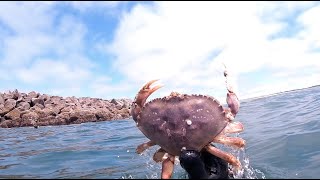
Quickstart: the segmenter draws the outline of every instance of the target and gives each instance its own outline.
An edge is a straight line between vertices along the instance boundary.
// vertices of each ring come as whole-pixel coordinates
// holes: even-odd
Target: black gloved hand
[[[209,175],[208,179],[229,179],[229,175],[228,177],[229,172],[228,167],[228,163],[220,158],[216,156],[213,155],[205,150],[202,150],[201,153],[201,157],[204,162],[206,169]]]
[[[180,164],[187,172],[188,173],[189,179],[208,179],[208,174],[205,167],[204,163],[200,156],[200,153],[196,151],[192,150],[183,150],[179,156]]]
[[[190,180],[191,179],[229,179],[228,172],[228,166],[227,162],[213,155],[205,150],[203,150],[199,152],[192,150],[182,150],[182,151],[179,158],[180,162],[180,164],[187,172]]]

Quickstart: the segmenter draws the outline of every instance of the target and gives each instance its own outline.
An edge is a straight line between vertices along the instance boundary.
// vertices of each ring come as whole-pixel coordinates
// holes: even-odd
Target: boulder
[[[0,127],[5,128],[10,128],[14,127],[14,125],[12,121],[10,120],[6,120],[0,123]]]
[[[4,92],[3,97],[5,101],[9,99],[13,99],[13,95],[10,91],[9,93],[5,93]]]
[[[21,113],[19,109],[17,108],[16,108],[12,110],[6,114],[5,115],[4,117],[7,119],[9,119],[15,121],[20,120],[20,115]]]
[[[2,94],[0,92],[0,104],[4,104],[5,100]]]
[[[40,98],[32,98],[31,101],[31,106],[33,106],[39,104],[43,106],[45,105],[44,100]]]
[[[39,97],[40,94],[33,91],[31,92],[29,92],[27,97],[30,98],[30,99]]]
[[[101,108],[97,109],[95,114],[98,121],[105,120],[111,120],[113,115],[107,108]]]
[[[39,115],[35,112],[29,111],[29,110],[25,112],[21,115],[21,117],[23,120],[28,119],[29,119],[33,120],[38,121],[39,117]]]
[[[22,111],[29,110],[31,106],[30,105],[29,103],[22,101],[23,102],[19,102],[17,106],[18,109]]]
[[[16,104],[16,100],[12,99],[7,99],[2,107],[1,105],[0,108],[0,115],[2,116],[11,111],[11,110],[15,108]]]
[[[43,100],[45,103],[45,101],[50,100],[50,96],[46,94],[43,94],[38,97],[38,98]]]

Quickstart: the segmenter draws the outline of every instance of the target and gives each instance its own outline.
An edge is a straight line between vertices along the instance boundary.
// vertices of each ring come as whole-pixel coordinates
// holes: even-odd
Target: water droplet
[[[179,157],[177,156],[175,156],[175,160],[174,163],[175,165],[179,165],[180,163]]]

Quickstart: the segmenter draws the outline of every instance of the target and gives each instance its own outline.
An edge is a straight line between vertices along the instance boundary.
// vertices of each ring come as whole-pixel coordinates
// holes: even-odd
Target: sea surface
[[[0,178],[109,178],[118,179],[141,178],[145,179],[160,178],[161,164],[153,162],[152,156],[158,147],[152,147],[141,155],[135,154],[135,149],[138,144],[148,141],[146,137],[137,129],[133,119],[123,120],[86,123],[82,124],[59,126],[47,126],[36,129],[32,127],[11,128],[11,129],[0,128]],[[268,97],[243,101],[239,112],[235,120],[244,123],[245,131],[237,135],[247,141],[245,149],[241,151],[230,150],[231,153],[235,153],[244,165],[244,170],[237,178],[256,178],[260,179],[283,178],[320,178],[320,86],[288,92]],[[173,178],[186,179],[187,175],[177,162],[174,171]]]

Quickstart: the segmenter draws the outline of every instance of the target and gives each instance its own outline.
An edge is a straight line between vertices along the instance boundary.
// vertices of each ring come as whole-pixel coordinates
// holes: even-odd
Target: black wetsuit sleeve
[[[195,151],[191,150],[183,150],[179,156],[180,164],[185,171],[188,173],[189,179],[229,179],[229,173],[228,166],[227,162],[219,158],[204,150],[200,152]]]
[[[205,165],[203,161],[199,152],[195,151],[189,151],[187,150],[182,152],[179,158],[181,166],[187,171],[189,179],[208,179],[208,174],[206,170]]]

